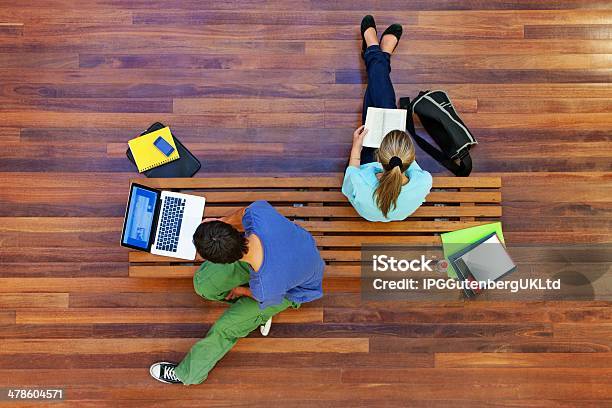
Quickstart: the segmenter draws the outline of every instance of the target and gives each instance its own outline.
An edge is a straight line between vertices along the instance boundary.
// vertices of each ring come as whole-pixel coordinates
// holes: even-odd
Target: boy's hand
[[[246,296],[250,296],[250,289],[246,287],[239,286],[232,289],[225,298],[225,300],[232,300],[241,297]]]

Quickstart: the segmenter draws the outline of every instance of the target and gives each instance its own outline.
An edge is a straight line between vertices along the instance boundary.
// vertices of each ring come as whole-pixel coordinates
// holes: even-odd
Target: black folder
[[[174,178],[191,177],[201,169],[201,164],[197,158],[173,135],[176,147],[180,156],[179,159],[173,161],[143,172],[146,177],[155,178]],[[141,136],[155,131],[166,126],[160,122],[156,122],[145,131],[141,133]],[[129,148],[128,147],[126,154],[129,160],[136,167],[135,161]]]

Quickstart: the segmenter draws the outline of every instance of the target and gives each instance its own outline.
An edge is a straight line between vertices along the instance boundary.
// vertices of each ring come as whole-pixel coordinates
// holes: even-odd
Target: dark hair
[[[193,239],[198,254],[204,259],[214,263],[225,264],[236,262],[244,256],[248,251],[247,240],[244,235],[231,225],[221,221],[212,221],[201,223],[197,228],[194,234]]]

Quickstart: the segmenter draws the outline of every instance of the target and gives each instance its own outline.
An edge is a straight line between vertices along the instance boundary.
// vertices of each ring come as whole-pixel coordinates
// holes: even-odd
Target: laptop
[[[121,246],[152,253],[152,254],[190,260],[196,260],[196,250],[193,240],[193,234],[202,221],[206,198],[198,196],[159,190],[138,184],[132,182],[126,210],[121,240]]]

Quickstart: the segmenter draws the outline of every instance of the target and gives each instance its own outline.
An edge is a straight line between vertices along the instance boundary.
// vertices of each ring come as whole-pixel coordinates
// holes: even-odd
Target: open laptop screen
[[[154,222],[156,206],[159,196],[158,192],[149,190],[136,185],[132,185],[130,195],[124,227],[122,243],[134,247],[147,250],[149,248],[149,244],[152,228]]]

